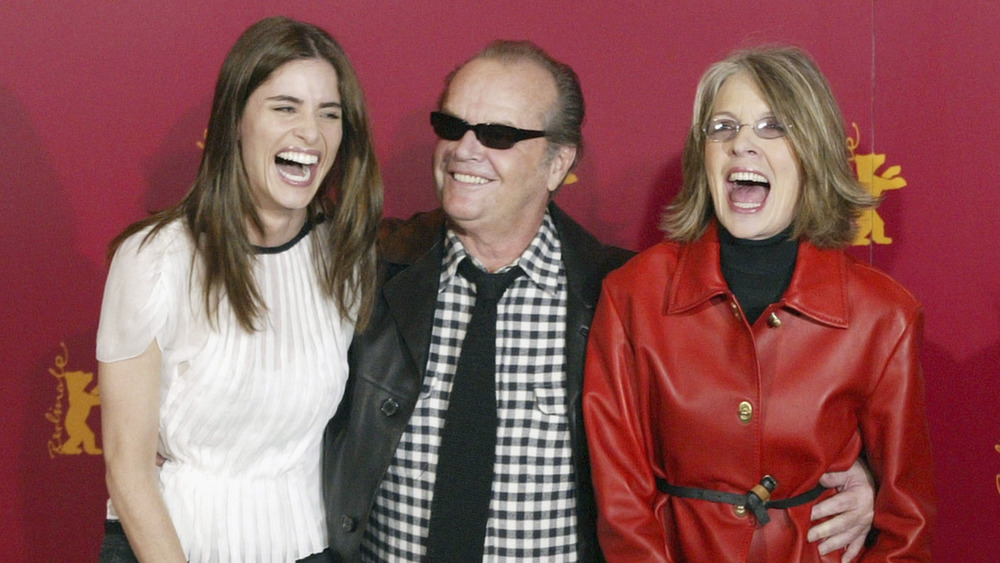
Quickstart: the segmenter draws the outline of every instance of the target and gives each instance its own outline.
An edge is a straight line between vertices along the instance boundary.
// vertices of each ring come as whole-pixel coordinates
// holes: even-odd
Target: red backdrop
[[[247,24],[279,12],[320,24],[336,36],[350,53],[367,91],[387,187],[387,215],[403,216],[435,205],[429,166],[434,138],[426,122],[447,71],[495,37],[532,39],[578,69],[587,99],[586,150],[576,183],[563,189],[557,200],[605,241],[641,250],[659,239],[656,225],[660,209],[678,189],[680,155],[696,81],[705,67],[735,47],[769,41],[796,43],[811,51],[830,79],[852,135],[861,176],[885,196],[868,244],[855,251],[905,284],[926,305],[927,327],[924,355],[939,507],[936,560],[993,561],[1000,557],[1000,432],[998,368],[1000,357],[1000,259],[991,238],[1000,206],[998,140],[1000,73],[1000,3],[992,0],[940,3],[924,0],[894,0],[821,3],[780,0],[739,3],[721,0],[633,3],[504,1],[407,3],[384,0],[269,2],[252,1],[125,3],[8,0],[0,4],[0,203],[2,322],[0,401],[0,555],[15,562],[96,560],[105,500],[93,348],[109,240],[127,224],[178,199],[194,176],[216,73],[228,48]]]

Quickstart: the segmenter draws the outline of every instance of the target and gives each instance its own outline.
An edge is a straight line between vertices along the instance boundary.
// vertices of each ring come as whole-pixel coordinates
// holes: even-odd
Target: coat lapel
[[[427,254],[411,266],[386,282],[383,292],[391,315],[422,379],[426,369],[431,333],[437,297],[441,264],[440,244],[436,244]]]
[[[388,310],[422,381],[426,368],[439,284],[440,273],[443,257],[444,215],[439,211],[421,214],[383,240],[381,250],[389,270],[382,291]]]

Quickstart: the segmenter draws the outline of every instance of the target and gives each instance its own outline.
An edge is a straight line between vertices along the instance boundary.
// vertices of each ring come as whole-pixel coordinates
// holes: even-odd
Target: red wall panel
[[[247,24],[278,12],[323,25],[346,46],[366,87],[387,188],[387,214],[403,216],[435,205],[429,166],[434,138],[426,122],[448,71],[495,37],[532,39],[577,68],[587,97],[586,148],[576,184],[564,187],[557,200],[590,229],[609,242],[640,249],[656,242],[659,213],[679,187],[681,150],[697,79],[706,66],[737,46],[772,41],[800,44],[813,54],[830,79],[849,127],[857,123],[857,156],[884,155],[874,175],[904,180],[905,186],[889,190],[878,213],[890,241],[856,248],[855,252],[903,282],[927,307],[927,331],[924,357],[939,503],[936,560],[995,561],[1000,538],[1000,417],[996,414],[1000,352],[1000,260],[992,240],[1000,206],[997,126],[999,122],[1000,4],[992,0],[944,4],[927,0],[809,3],[791,0],[739,3],[721,0],[628,4],[511,1],[402,3],[385,0],[301,1],[277,6],[268,2],[82,3],[14,0],[0,3],[0,201],[2,338],[0,342],[0,457],[0,553],[12,561],[73,561],[97,557],[105,495],[100,455],[50,452],[50,447],[99,430],[100,407],[80,406],[93,399],[93,344],[106,266],[103,249],[127,223],[177,200],[194,177],[216,73],[228,48]],[[83,426],[66,424],[71,396],[88,415]]]

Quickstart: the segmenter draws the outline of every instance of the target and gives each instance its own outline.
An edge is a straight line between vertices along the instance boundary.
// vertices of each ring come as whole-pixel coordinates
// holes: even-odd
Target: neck
[[[295,210],[297,213],[272,213],[258,209],[258,215],[261,225],[260,231],[253,224],[248,225],[248,238],[253,246],[266,247],[275,247],[283,245],[293,239],[301,230],[306,220],[305,210]]]
[[[516,261],[529,246],[541,227],[541,217],[532,228],[524,227],[499,233],[491,233],[469,228],[465,228],[453,222],[450,225],[468,253],[475,257],[490,273],[494,272]]]
[[[720,241],[726,244],[731,244],[744,247],[765,247],[777,245],[791,240],[791,235],[794,227],[790,225],[776,235],[763,239],[744,239],[736,237],[729,232],[720,222],[718,225],[718,230]]]
[[[770,304],[778,301],[786,290],[792,278],[797,256],[798,243],[788,238],[791,233],[791,227],[772,237],[761,240],[748,240],[734,237],[720,224],[719,231],[721,268],[724,278],[736,297],[751,324],[757,320]]]

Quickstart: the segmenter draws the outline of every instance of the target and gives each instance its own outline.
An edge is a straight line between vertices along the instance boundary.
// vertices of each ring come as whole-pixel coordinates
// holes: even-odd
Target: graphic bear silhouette
[[[68,436],[67,440],[58,447],[57,452],[66,455],[76,455],[83,452],[94,455],[101,454],[102,450],[97,447],[95,434],[86,423],[92,408],[100,404],[99,392],[96,386],[88,392],[87,388],[93,380],[93,374],[88,372],[76,371],[63,373],[56,376],[62,378],[65,382],[68,395],[68,406],[64,422],[65,430]]]

